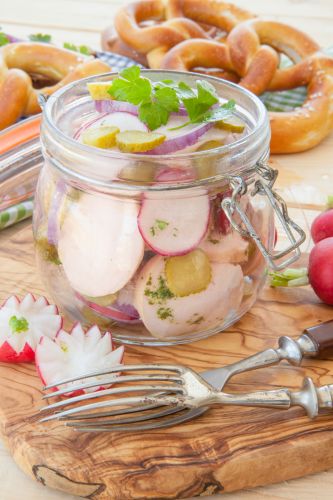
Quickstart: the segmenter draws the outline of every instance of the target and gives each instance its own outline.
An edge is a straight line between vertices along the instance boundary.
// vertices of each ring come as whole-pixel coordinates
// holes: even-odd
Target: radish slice
[[[34,361],[36,347],[42,335],[53,339],[62,326],[62,319],[56,306],[50,304],[44,296],[37,299],[29,292],[21,301],[15,296],[10,296],[0,308],[0,361],[11,362],[29,362]]]
[[[112,113],[105,113],[104,115],[93,118],[91,121],[87,122],[78,129],[74,134],[73,138],[80,141],[81,136],[84,131],[90,128],[98,128],[102,126],[114,126],[119,128],[120,132],[129,130],[148,131],[148,129],[144,123],[140,121],[138,117],[128,112],[114,112]]]
[[[158,173],[156,177],[156,182],[173,182],[192,181],[196,179],[196,173],[194,169],[187,169],[185,170],[178,167],[163,167]]]
[[[81,294],[91,296],[102,296],[117,292],[130,281],[140,264],[144,253],[144,242],[137,227],[138,205],[135,201],[125,201],[110,197],[83,195],[67,214],[60,231],[58,249],[59,257],[67,277],[73,288]]]
[[[212,275],[211,282],[205,290],[183,297],[178,297],[172,294],[168,288],[165,272],[165,265],[166,259],[160,256],[155,256],[148,262],[139,275],[135,292],[135,304],[140,314],[141,319],[148,330],[155,338],[170,339],[184,335],[189,332],[202,331],[216,326],[221,323],[240,307],[243,295],[243,274],[239,265],[211,263]]]
[[[85,332],[79,323],[75,325],[70,333],[60,330],[56,337],[52,340],[46,337],[42,337],[36,351],[36,367],[39,375],[44,385],[50,385],[67,378],[73,378],[83,376],[89,373],[106,370],[119,365],[121,367],[124,351],[123,345],[113,351],[113,347],[111,334],[107,332],[102,336],[98,326],[95,325]],[[61,385],[61,388],[69,388],[65,396],[93,392],[107,388],[111,386],[110,379],[113,376],[107,375],[92,377],[82,378],[78,381]],[[75,390],[76,385],[88,382],[94,384],[94,387],[85,389]],[[54,390],[58,390],[56,386]]]
[[[144,199],[139,214],[138,223],[141,234],[147,244],[156,252],[162,255],[181,255],[187,253],[198,245],[206,233],[209,221],[210,207],[209,198],[205,190],[199,188],[192,191],[193,196],[187,197],[181,196],[174,192],[165,193],[164,195],[154,194],[147,195]]]
[[[212,262],[221,262],[237,264],[247,262],[248,258],[248,252],[249,244],[237,231],[233,231],[225,235],[222,235],[217,232],[211,232],[205,240],[201,242],[200,247],[207,255]]]
[[[114,112],[108,114],[97,120],[92,123],[92,128],[103,126],[114,126],[119,128],[120,132],[127,131],[140,131],[147,132],[148,130],[147,126],[136,116],[130,113],[126,112]]]
[[[170,154],[177,151],[182,150],[186,148],[195,144],[201,136],[205,134],[213,125],[212,123],[203,124],[197,125],[193,128],[186,127],[185,131],[174,137],[166,141],[162,144],[154,148],[147,152],[147,154],[158,155],[163,155]]]

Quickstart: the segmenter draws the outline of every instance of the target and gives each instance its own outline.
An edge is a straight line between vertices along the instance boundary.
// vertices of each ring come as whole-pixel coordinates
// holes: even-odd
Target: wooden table
[[[0,13],[0,24],[3,30],[22,37],[39,32],[51,34],[56,43],[69,42],[88,45],[94,48],[99,48],[100,32],[111,21],[115,11],[125,1],[121,0],[32,0],[11,0],[3,3]],[[271,163],[280,170],[279,190],[288,201],[293,216],[308,229],[312,219],[324,205],[328,194],[332,194],[333,188],[333,133],[320,146],[311,151],[296,155],[274,156]],[[333,44],[332,28],[333,24],[333,0],[256,0],[252,0],[250,7],[247,0],[237,0],[237,4],[267,17],[286,22],[310,34],[324,47]],[[333,499],[333,471],[327,471],[316,475],[250,491],[224,495],[224,499],[237,500],[272,499],[325,500]],[[74,498],[45,488],[24,475],[18,468],[2,445],[0,443],[0,468],[1,500],[62,500]],[[9,237],[11,233],[17,230],[17,226],[0,233],[0,239]],[[305,251],[310,247],[308,242],[304,247]]]

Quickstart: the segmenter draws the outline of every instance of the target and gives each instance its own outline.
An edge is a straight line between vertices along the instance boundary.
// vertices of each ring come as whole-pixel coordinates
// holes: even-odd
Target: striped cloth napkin
[[[270,92],[266,92],[259,97],[269,111],[273,111],[286,112],[302,105],[306,96],[306,87],[300,87],[288,91]],[[33,200],[31,199],[13,206],[0,212],[0,230],[27,218],[32,215],[33,205]],[[131,59],[115,54],[104,52],[97,52],[96,56],[109,64],[114,70],[119,71],[133,64]],[[288,67],[293,63],[286,57],[282,55],[281,62],[281,67]],[[333,46],[325,50],[326,55],[333,57]]]

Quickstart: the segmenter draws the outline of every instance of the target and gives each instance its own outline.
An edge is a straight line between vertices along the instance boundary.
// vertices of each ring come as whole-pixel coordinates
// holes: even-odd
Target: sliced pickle
[[[196,249],[185,255],[181,256],[170,257],[166,259],[165,268],[166,281],[169,289],[175,296],[184,297],[193,294],[201,292],[206,289],[211,281],[212,273],[209,260],[205,252],[200,249]]]
[[[196,150],[197,151],[204,151],[220,147],[224,145],[224,141],[220,140],[210,140],[201,144]]]
[[[148,151],[161,144],[165,141],[166,136],[158,133],[153,132],[133,131],[125,131],[118,134],[116,138],[116,143],[119,149],[124,152],[133,153],[140,152],[144,152]]]
[[[102,328],[110,328],[108,327],[113,326],[116,324],[113,320],[105,318],[102,317],[97,314],[91,309],[87,306],[83,306],[80,311],[82,315],[90,324],[95,324]]]
[[[92,82],[87,84],[88,90],[93,100],[112,100],[112,96],[108,93],[108,89],[109,89],[111,85],[111,81],[109,82]]]
[[[40,254],[43,259],[44,260],[52,263],[56,265],[60,265],[61,263],[56,246],[48,242],[47,238],[46,237],[42,237],[36,240],[36,249]]]
[[[131,181],[137,183],[142,183],[153,182],[155,177],[156,166],[152,163],[144,162],[138,162],[140,163],[130,164],[126,166],[121,170],[119,174],[119,178],[127,181]]]
[[[108,306],[115,302],[117,298],[117,294],[108,294],[110,295],[100,296],[95,297],[91,296],[83,295],[84,298],[90,302],[92,302],[102,306]]]
[[[224,120],[217,121],[215,124],[215,127],[226,130],[232,132],[238,133],[242,133],[243,132],[245,128],[245,124],[241,119],[234,115]]]
[[[84,131],[82,135],[82,142],[87,145],[92,146],[99,148],[107,149],[115,146],[116,142],[116,136],[119,132],[119,128],[112,126],[100,126],[102,127],[90,128]]]

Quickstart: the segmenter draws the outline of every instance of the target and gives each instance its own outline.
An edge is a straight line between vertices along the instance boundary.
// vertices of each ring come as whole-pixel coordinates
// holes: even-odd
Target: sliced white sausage
[[[66,275],[73,288],[83,295],[96,296],[102,296],[117,292],[131,279],[139,266],[143,257],[144,249],[144,242],[137,227],[138,203],[104,196],[83,194],[78,201],[68,212],[61,228],[59,236],[58,252]]]
[[[190,332],[194,332],[214,327],[223,322],[225,318],[238,309],[243,297],[243,274],[240,266],[227,263],[212,263],[212,278],[210,283],[204,291],[183,297],[174,297],[168,288],[164,269],[166,259],[161,256],[155,256],[145,265],[138,277],[135,293],[135,305],[145,326],[152,336],[164,339],[176,338]]]

